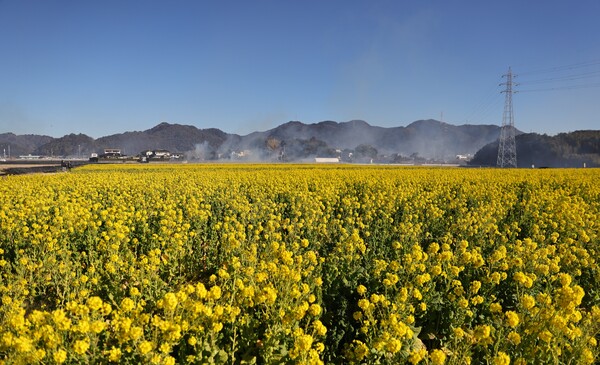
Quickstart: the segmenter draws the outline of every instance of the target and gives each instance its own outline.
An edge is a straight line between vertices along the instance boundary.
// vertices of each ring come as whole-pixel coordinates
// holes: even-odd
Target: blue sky
[[[59,137],[69,133],[84,133],[95,138],[125,131],[146,130],[163,121],[244,134],[271,128],[294,119],[310,124],[325,120],[343,122],[358,118],[382,127],[404,126],[418,119],[440,119],[453,124],[501,124],[504,99],[499,84],[510,66],[521,84],[513,98],[516,127],[524,131],[552,134],[580,129],[600,129],[600,0],[558,1],[486,1],[312,0],[174,1],[70,1],[0,0],[0,133],[43,134]],[[536,88],[544,91],[524,92]]]

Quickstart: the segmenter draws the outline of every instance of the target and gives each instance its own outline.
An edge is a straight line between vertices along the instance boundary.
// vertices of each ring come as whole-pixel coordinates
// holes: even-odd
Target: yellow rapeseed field
[[[460,169],[298,165],[92,165],[62,174],[0,178],[0,364],[104,363],[197,364],[228,363],[291,364],[350,363],[413,364],[592,364],[597,360],[600,323],[600,169],[530,170]]]

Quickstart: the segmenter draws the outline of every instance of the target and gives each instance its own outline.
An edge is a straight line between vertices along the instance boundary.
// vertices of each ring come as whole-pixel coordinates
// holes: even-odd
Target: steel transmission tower
[[[501,92],[505,93],[505,103],[501,130],[499,140],[499,144],[497,160],[497,167],[517,167],[516,145],[515,138],[514,116],[512,103],[513,85],[517,85],[513,83],[513,75],[510,66],[508,72],[508,73],[502,77],[506,77],[506,82],[501,84],[506,86],[506,89]]]

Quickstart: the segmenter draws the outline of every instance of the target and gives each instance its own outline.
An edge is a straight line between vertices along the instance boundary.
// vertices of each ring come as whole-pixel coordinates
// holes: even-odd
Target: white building
[[[336,157],[316,157],[315,159],[315,163],[339,163],[340,161],[340,159]]]

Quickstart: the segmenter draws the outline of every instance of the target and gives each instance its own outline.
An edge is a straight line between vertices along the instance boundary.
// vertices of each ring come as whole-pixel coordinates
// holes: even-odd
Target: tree
[[[355,154],[359,157],[371,158],[372,159],[377,158],[378,153],[377,149],[376,149],[370,145],[362,144],[355,148]]]

